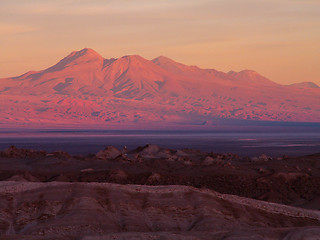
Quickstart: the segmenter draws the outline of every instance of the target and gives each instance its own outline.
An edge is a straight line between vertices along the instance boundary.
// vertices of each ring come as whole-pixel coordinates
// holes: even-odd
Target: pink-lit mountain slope
[[[299,83],[292,84],[289,86],[300,88],[318,88],[320,87],[316,84],[312,82],[303,82]]]
[[[105,59],[92,49],[84,49],[70,54],[55,65],[44,70],[29,72],[20,76],[12,78],[0,79],[0,121],[3,125],[38,124],[56,125],[61,124],[77,124],[107,126],[138,126],[142,127],[186,124],[191,125],[205,125],[210,126],[223,119],[235,119],[306,122],[320,122],[320,88],[311,87],[312,83],[286,86],[271,81],[254,71],[246,70],[239,72],[230,71],[226,73],[210,69],[201,69],[195,66],[187,66],[164,57],[159,57],[150,61],[136,55],[132,56],[126,56],[116,59]]]

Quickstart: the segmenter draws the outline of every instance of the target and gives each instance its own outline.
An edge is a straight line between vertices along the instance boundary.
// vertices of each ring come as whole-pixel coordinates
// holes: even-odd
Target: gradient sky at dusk
[[[312,81],[320,85],[320,0],[314,0],[163,0],[159,1],[141,0],[4,0],[0,2],[0,78],[19,75],[29,70],[41,70],[54,64],[72,51],[87,47],[92,48],[106,58],[117,57],[132,54],[138,54],[148,59],[163,55],[186,64],[225,71],[234,70],[252,69],[273,80],[283,84],[306,81]]]

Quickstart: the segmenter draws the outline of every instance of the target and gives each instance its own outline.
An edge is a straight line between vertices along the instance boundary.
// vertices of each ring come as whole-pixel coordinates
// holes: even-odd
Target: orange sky
[[[0,2],[0,77],[17,76],[29,70],[41,70],[54,64],[72,51],[88,47],[94,49],[106,58],[117,57],[130,54],[138,54],[148,59],[163,55],[183,63],[222,71],[250,69],[255,70],[274,81],[285,84],[306,81],[312,81],[320,85],[320,0],[314,0],[163,0],[159,1],[141,0],[48,0],[9,0]]]

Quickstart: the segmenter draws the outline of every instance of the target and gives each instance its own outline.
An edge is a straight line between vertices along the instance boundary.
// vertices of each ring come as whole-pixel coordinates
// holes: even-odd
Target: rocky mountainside
[[[159,57],[150,61],[136,55],[123,57],[116,59],[105,59],[92,49],[84,49],[70,54],[55,65],[44,70],[28,72],[18,77],[0,79],[0,107],[1,111],[0,122],[5,126],[9,125],[13,126],[26,124],[33,125],[65,125],[71,124],[90,125],[94,124],[107,127],[123,125],[137,127],[157,125],[199,125],[212,126],[224,119],[233,119],[283,121],[320,122],[320,88],[316,88],[312,83],[287,86],[275,83],[254,71],[246,70],[239,72],[232,71],[225,73],[211,69],[201,69],[195,66],[187,66],[165,57]]]

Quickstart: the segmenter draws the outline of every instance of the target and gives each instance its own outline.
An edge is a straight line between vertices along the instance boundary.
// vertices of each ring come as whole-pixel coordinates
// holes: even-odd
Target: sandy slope
[[[293,240],[308,239],[318,240],[320,235],[319,154],[294,158],[285,157],[274,159],[264,155],[251,158],[242,157],[232,154],[224,154],[206,153],[191,149],[175,150],[161,148],[155,145],[147,145],[131,151],[119,150],[111,146],[105,148],[97,153],[86,156],[72,156],[64,152],[56,152],[50,153],[12,147],[0,152],[0,239],[121,239],[280,239]]]
[[[309,237],[304,239],[315,239],[320,233],[320,212],[296,208],[233,196],[220,194],[209,190],[201,190],[185,186],[157,186],[121,185],[105,183],[42,183],[0,182],[1,205],[0,216],[0,231],[6,239],[15,239],[15,235],[20,235],[27,239],[35,239],[39,236],[43,236],[43,239],[70,237],[70,239],[79,239],[80,235],[84,239],[174,239],[294,239],[298,239],[302,236]]]

